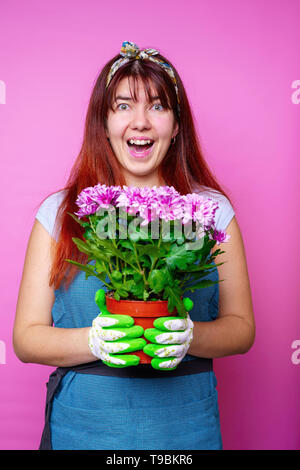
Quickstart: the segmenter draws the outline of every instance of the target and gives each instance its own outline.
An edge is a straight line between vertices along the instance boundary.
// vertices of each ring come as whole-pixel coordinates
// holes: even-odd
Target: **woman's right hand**
[[[101,289],[96,292],[95,300],[101,312],[93,321],[89,333],[89,348],[93,355],[104,362],[107,366],[120,368],[138,365],[140,361],[139,357],[135,355],[125,353],[141,350],[147,343],[145,339],[141,338],[145,330],[140,326],[134,325],[134,319],[127,315],[110,314],[106,308],[105,295],[105,291]]]

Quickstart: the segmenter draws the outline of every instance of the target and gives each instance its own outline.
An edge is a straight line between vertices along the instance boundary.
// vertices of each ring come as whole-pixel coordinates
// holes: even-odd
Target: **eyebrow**
[[[116,97],[116,101],[121,100],[133,101],[132,100],[132,98],[130,97],[125,97],[127,96],[124,97],[119,95]],[[159,96],[153,96],[155,97],[151,97],[151,101],[155,101],[153,100],[159,99]]]

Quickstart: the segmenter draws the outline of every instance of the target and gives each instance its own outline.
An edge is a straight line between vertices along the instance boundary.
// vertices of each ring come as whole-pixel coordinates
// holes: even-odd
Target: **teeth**
[[[130,144],[141,145],[145,145],[150,144],[153,142],[150,140],[135,140],[131,139],[130,141],[129,139]]]

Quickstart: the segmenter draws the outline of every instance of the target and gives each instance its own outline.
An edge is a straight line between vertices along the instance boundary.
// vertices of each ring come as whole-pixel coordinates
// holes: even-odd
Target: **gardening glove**
[[[105,295],[105,291],[101,289],[96,292],[95,300],[101,312],[93,321],[89,333],[89,347],[91,351],[95,356],[103,361],[107,366],[120,368],[137,365],[139,364],[140,360],[138,356],[130,354],[125,354],[133,351],[142,350],[147,341],[141,337],[145,330],[140,326],[134,325],[134,319],[127,315],[110,314],[106,308]]]
[[[161,317],[156,319],[153,323],[154,328],[145,329],[144,335],[150,342],[143,349],[144,352],[153,358],[151,362],[152,367],[159,370],[174,370],[183,359],[188,350],[193,338],[193,323],[188,314],[187,313],[187,318],[173,317]],[[186,298],[183,300],[186,310],[190,311],[193,307],[192,299]]]

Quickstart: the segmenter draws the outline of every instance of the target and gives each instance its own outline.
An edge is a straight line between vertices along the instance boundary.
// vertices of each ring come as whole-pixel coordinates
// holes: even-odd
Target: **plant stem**
[[[158,257],[155,257],[153,261],[148,275],[148,279],[150,275],[155,266],[156,263],[158,259]],[[159,250],[161,244],[162,238],[162,233],[160,230],[160,236],[157,247],[158,247]]]
[[[148,284],[148,282],[145,276],[144,270],[142,270],[140,265],[137,252],[135,243],[133,243],[134,252],[136,260],[139,270],[139,272],[143,277],[145,285],[146,287]]]
[[[191,277],[192,276],[190,276],[186,274],[185,273],[184,279],[181,280],[178,285],[179,285],[180,288],[182,288]]]
[[[120,258],[125,263],[132,267],[138,273],[143,275],[143,271],[142,271],[140,266],[139,263],[138,263],[139,269],[133,264],[129,263],[126,259]],[[93,231],[97,237],[98,238],[97,232],[96,231],[93,225],[91,218],[89,218],[91,227],[92,227]],[[119,272],[119,258],[117,254],[116,257],[116,268]],[[118,244],[114,242],[114,240],[112,237],[112,243],[117,252],[118,250],[119,252],[118,245]],[[133,248],[135,249],[134,242],[133,244]],[[135,251],[136,257],[137,259],[137,255]],[[144,276],[146,284],[147,282]],[[111,262],[110,264],[110,269],[111,267]],[[137,261],[138,262],[138,258]]]
[[[118,250],[118,244],[116,243],[114,238],[113,237],[109,239],[111,240],[111,241],[116,250]],[[116,257],[116,270],[119,271],[119,259],[120,258]],[[111,221],[111,214],[109,214],[109,218]]]

